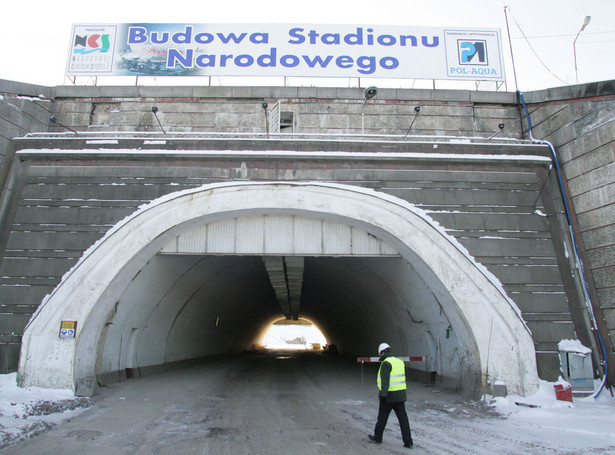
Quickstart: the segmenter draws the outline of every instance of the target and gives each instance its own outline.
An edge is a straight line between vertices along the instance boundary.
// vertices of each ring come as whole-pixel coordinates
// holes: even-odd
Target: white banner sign
[[[257,24],[143,24],[74,25],[67,67],[67,76],[93,75],[198,76],[295,76],[322,77],[361,77],[450,80],[482,80],[505,81],[499,30],[483,30],[456,28],[385,26]]]

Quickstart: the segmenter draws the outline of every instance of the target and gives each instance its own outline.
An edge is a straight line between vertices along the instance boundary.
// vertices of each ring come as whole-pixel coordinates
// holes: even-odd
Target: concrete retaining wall
[[[615,80],[599,83],[535,92],[526,96],[534,130],[534,137],[550,141],[555,145],[564,171],[568,190],[573,204],[584,258],[589,266],[588,277],[595,285],[596,292],[592,297],[599,302],[608,331],[611,345],[615,345]]]
[[[269,111],[279,101],[289,126],[282,131],[309,134],[393,134],[475,136],[488,137],[498,131],[500,122],[505,124],[504,136],[517,138],[521,137],[519,112],[514,94],[500,93],[381,89],[376,97],[365,103],[362,89],[350,88],[235,87],[58,87],[54,90],[57,102],[54,108],[58,121],[77,130],[98,131],[149,131],[160,132],[163,127],[168,132],[210,132],[263,133],[268,130],[263,102],[267,103]],[[158,121],[152,113],[153,106],[158,108]],[[420,105],[419,115],[413,109]]]
[[[544,194],[542,184],[546,177],[537,171],[499,165],[490,169],[475,166],[407,165],[329,160],[321,164],[262,160],[242,161],[219,159],[195,163],[185,160],[144,167],[130,160],[94,162],[70,159],[27,163],[20,185],[25,198],[13,209],[15,215],[1,269],[3,300],[13,305],[0,328],[4,348],[1,367],[4,372],[15,370],[21,330],[44,295],[49,292],[88,246],[103,235],[109,227],[144,202],[179,189],[235,178],[286,180],[310,179],[335,181],[379,189],[425,208],[502,281],[534,333],[542,377],[553,378],[559,365],[554,355],[558,339],[576,337],[574,322],[581,317],[566,304],[566,273],[556,266],[563,256],[554,228],[533,211],[543,209],[541,198],[557,196],[551,174]],[[0,123],[4,137],[22,135],[27,131],[47,131],[48,102],[16,97],[28,88],[30,95],[39,91],[55,100],[51,109],[58,122],[79,131],[198,132],[265,134],[269,127],[263,102],[271,109],[279,100],[286,119],[282,132],[312,134],[361,134],[490,137],[504,127],[497,137],[527,138],[527,127],[515,93],[381,89],[376,97],[364,104],[362,89],[275,87],[58,87],[46,89],[3,83],[3,102],[20,100],[22,119],[38,119],[28,127],[14,130],[6,123]],[[561,155],[600,302],[611,331],[615,329],[613,245],[613,119],[615,90],[613,84],[605,83],[525,94],[534,124],[534,137],[552,140]],[[55,125],[52,131],[72,133]],[[154,184],[142,186],[143,178]],[[25,114],[35,108],[38,115]],[[151,112],[157,106],[157,117]]]
[[[14,82],[4,80],[0,80],[0,165],[3,161],[12,138],[23,136],[31,132],[42,132],[47,131],[52,108],[52,88]]]
[[[406,159],[379,158],[376,153],[367,158],[309,156],[306,151],[302,157],[268,157],[266,152],[258,156],[230,158],[222,151],[209,157],[193,158],[187,156],[149,157],[145,151],[140,154],[96,156],[76,155],[53,159],[53,153],[39,157],[21,158],[23,179],[0,273],[2,286],[0,290],[16,312],[19,307],[24,311],[23,320],[13,320],[15,333],[20,334],[29,313],[34,311],[44,295],[50,292],[83,252],[113,225],[145,202],[169,193],[209,183],[240,179],[256,181],[329,181],[376,189],[412,203],[425,210],[497,277],[521,310],[528,325],[534,334],[540,375],[554,380],[558,374],[557,341],[574,336],[573,324],[558,264],[558,255],[547,219],[534,211],[546,212],[541,199],[542,182],[540,175],[545,163],[526,164],[521,161],[466,163],[445,159],[423,162]],[[45,143],[44,148],[71,148],[67,140],[53,145]],[[528,147],[526,153],[547,154],[539,147]],[[458,149],[471,153],[471,146],[458,145]],[[288,150],[294,146],[289,140],[281,148]],[[396,146],[398,151],[408,147],[403,143]],[[208,150],[207,145],[188,147]],[[376,149],[383,146],[376,143],[370,146]],[[311,147],[318,151],[319,143]]]

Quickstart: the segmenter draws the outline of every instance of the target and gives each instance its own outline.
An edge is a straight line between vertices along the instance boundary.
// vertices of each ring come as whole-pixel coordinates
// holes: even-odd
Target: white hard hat
[[[381,343],[378,348],[378,352],[379,354],[388,349],[390,349],[390,346],[386,343]]]

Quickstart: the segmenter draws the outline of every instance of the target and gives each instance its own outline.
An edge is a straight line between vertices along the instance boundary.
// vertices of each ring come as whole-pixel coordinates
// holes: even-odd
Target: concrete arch
[[[237,216],[267,213],[284,213],[328,219],[363,229],[394,247],[429,286],[432,293],[446,312],[459,343],[457,354],[462,361],[463,388],[478,391],[487,371],[490,377],[505,381],[510,392],[525,395],[534,391],[538,383],[534,345],[530,334],[513,302],[508,299],[496,279],[472,259],[460,245],[420,210],[397,198],[370,190],[351,186],[321,183],[242,183],[211,184],[197,189],[174,193],[151,202],[117,225],[88,251],[41,306],[30,322],[23,336],[19,375],[21,385],[77,389],[87,394],[95,388],[97,361],[106,322],[112,319],[119,297],[147,261],[174,237],[199,225]],[[77,339],[58,339],[58,328],[62,320],[78,320]],[[404,332],[397,336],[404,340]]]

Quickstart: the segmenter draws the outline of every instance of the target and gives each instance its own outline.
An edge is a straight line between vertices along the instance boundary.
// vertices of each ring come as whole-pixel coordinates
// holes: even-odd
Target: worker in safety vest
[[[392,355],[390,346],[386,343],[381,343],[378,348],[381,364],[378,372],[377,381],[377,385],[379,389],[379,404],[378,417],[373,435],[368,435],[370,440],[377,443],[381,443],[383,438],[383,433],[392,409],[395,413],[400,425],[404,447],[409,448],[413,448],[413,442],[407,414],[405,409],[406,393],[406,386],[405,365],[403,361],[398,359]]]

